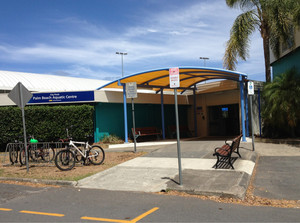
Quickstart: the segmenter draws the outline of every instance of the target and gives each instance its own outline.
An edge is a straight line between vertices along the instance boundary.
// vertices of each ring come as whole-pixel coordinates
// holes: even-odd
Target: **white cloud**
[[[113,76],[119,73],[120,63],[120,56],[115,54],[116,51],[123,51],[129,54],[123,59],[126,63],[127,72],[137,72],[143,70],[144,67],[151,67],[154,69],[163,66],[167,67],[174,63],[174,61],[184,63],[179,65],[189,65],[195,63],[200,63],[199,56],[209,57],[211,61],[221,64],[225,49],[225,43],[229,37],[229,32],[232,24],[239,12],[226,6],[224,1],[214,0],[216,1],[200,1],[195,4],[184,8],[172,9],[172,13],[166,12],[154,13],[146,15],[134,26],[125,27],[121,30],[127,30],[123,33],[116,33],[115,29],[92,24],[88,21],[75,18],[67,18],[55,21],[62,26],[68,24],[75,28],[70,34],[58,33],[50,34],[57,40],[54,42],[38,42],[34,43],[30,46],[22,46],[4,45],[0,46],[0,56],[1,60],[36,64],[41,63],[50,64],[61,63],[66,64],[66,72],[72,72],[77,75],[83,74],[92,76],[96,73],[97,78],[101,78],[99,72],[104,76]],[[241,63],[238,67],[241,72],[258,74],[262,68],[263,61],[261,61],[262,48],[256,45],[251,50],[251,54],[249,60],[245,63]],[[259,41],[255,40],[252,44],[255,44]]]

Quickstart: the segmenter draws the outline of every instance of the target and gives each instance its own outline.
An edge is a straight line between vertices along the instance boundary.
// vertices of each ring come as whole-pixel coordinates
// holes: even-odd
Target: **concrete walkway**
[[[182,185],[178,185],[178,169],[177,146],[176,141],[164,142],[164,144],[152,143],[149,146],[145,144],[138,144],[137,151],[148,151],[149,153],[143,157],[139,157],[79,181],[77,187],[88,188],[94,188],[110,190],[127,191],[156,192],[172,189],[189,192],[195,194],[226,195],[233,197],[243,198],[247,188],[255,165],[256,157],[256,152],[251,152],[252,144],[241,142],[240,151],[242,158],[238,158],[233,164],[236,169],[213,169],[216,159],[213,155],[214,148],[223,145],[224,141],[218,141],[181,141]],[[105,152],[116,151],[133,151],[133,147],[129,145],[124,145],[110,148]]]

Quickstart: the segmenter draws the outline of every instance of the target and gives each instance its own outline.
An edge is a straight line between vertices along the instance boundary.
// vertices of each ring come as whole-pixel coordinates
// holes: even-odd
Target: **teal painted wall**
[[[124,139],[124,123],[123,104],[109,103],[97,103],[95,106],[95,142],[97,142],[102,135],[107,133],[116,135]],[[148,127],[153,126],[161,129],[161,105],[155,104],[135,104],[135,119],[136,127]],[[165,119],[165,127],[176,124],[175,117],[175,109],[174,105],[164,105]],[[179,115],[179,121],[181,125],[187,126],[187,111],[189,106],[185,105],[181,105],[178,107]],[[131,136],[132,120],[132,113],[131,104],[127,104],[128,126],[128,132]]]
[[[297,48],[295,51],[284,57],[272,64],[273,74],[273,79],[277,76],[281,74],[294,67],[299,71],[300,71],[300,48]]]

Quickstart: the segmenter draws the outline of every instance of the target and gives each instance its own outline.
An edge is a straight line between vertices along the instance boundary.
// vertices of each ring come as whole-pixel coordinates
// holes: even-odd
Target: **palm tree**
[[[295,128],[300,122],[300,96],[300,75],[293,69],[289,71],[276,77],[273,82],[267,83],[264,87],[263,92],[263,96],[265,104],[263,111],[263,117],[266,125],[273,127],[274,132],[284,130],[287,126],[291,136],[295,136]]]
[[[230,38],[227,42],[225,54],[223,60],[224,68],[234,71],[238,62],[238,57],[244,60],[248,58],[250,43],[250,36],[257,30],[259,31],[263,40],[263,44],[265,64],[266,81],[271,82],[270,63],[270,45],[277,59],[279,56],[280,42],[290,42],[292,47],[294,45],[293,33],[293,27],[296,25],[300,25],[300,0],[226,0],[227,5],[232,8],[237,7],[244,11],[236,18],[230,32]]]

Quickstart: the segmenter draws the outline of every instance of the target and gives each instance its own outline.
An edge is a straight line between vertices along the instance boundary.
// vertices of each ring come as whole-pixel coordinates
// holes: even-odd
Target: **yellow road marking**
[[[127,220],[111,219],[104,218],[88,217],[87,216],[81,217],[82,220],[86,220],[101,221],[108,222],[125,223],[135,223],[148,215],[149,215],[159,209],[160,208],[156,207],[148,211],[133,219],[129,221]]]
[[[0,208],[1,211],[12,211],[12,209],[2,208]]]
[[[148,215],[149,215],[159,209],[158,207],[155,207],[150,210],[137,217],[130,221],[130,222],[134,223],[140,220]]]
[[[80,218],[83,220],[90,220],[99,221],[110,222],[125,223],[130,223],[131,221],[122,220],[114,219],[99,218],[91,217],[90,217],[85,216]]]
[[[51,213],[41,212],[29,211],[23,210],[19,212],[22,213],[33,214],[40,215],[44,215],[51,216],[62,217],[65,215],[63,214]]]

